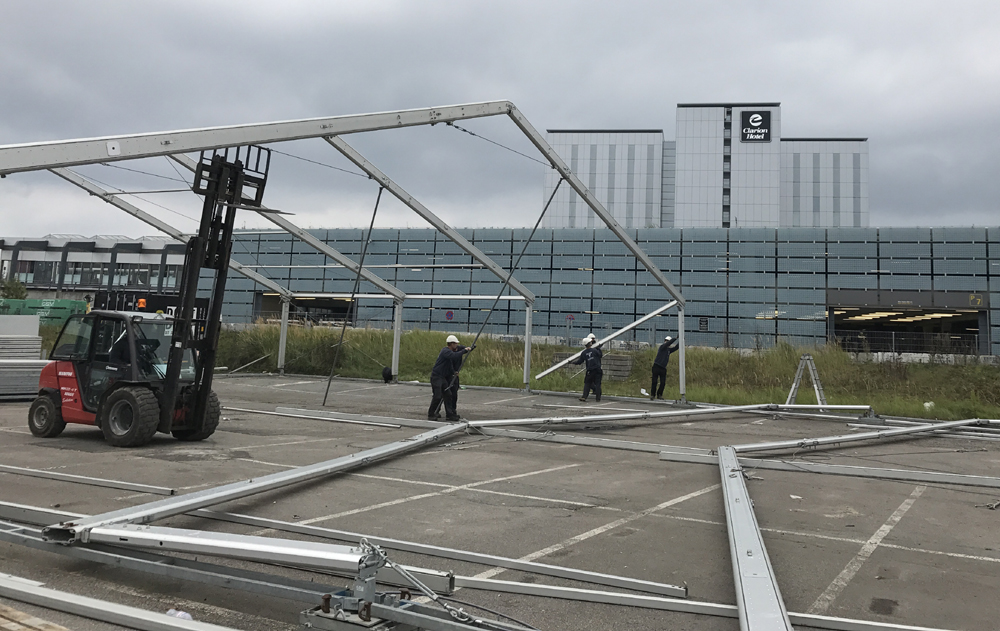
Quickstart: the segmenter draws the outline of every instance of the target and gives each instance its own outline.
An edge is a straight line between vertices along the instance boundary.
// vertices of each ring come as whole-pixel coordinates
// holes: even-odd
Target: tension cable
[[[498,294],[481,327],[473,341],[472,346],[474,348],[498,303],[504,292],[508,287],[513,275],[525,253],[532,239],[554,198],[560,186],[566,178],[560,178],[527,239],[518,258],[511,268]],[[468,353],[463,354],[461,362],[458,369],[453,377],[448,389],[455,388],[455,383],[467,357]]]
[[[475,133],[457,125],[452,122],[448,122],[447,125],[470,135],[478,138],[512,152],[521,156],[550,168],[555,168],[549,163],[545,162],[527,154],[521,152],[498,142]]]
[[[340,337],[326,388],[323,404],[325,408],[333,376],[336,369],[339,356],[343,344],[351,308],[354,307],[356,315],[357,309],[355,298],[360,286],[361,279],[365,257],[368,245],[371,240],[372,232],[378,209],[381,196],[384,190],[384,186],[380,186],[377,196],[367,236],[363,242],[358,266],[358,270],[352,291],[347,315],[344,319]]]

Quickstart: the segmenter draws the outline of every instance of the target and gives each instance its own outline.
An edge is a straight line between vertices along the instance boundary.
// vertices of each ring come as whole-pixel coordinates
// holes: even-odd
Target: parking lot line
[[[715,484],[673,499],[655,506],[636,513],[570,538],[554,545],[524,556],[518,559],[522,561],[532,561],[603,533],[661,510],[720,488],[722,484]],[[504,572],[507,568],[493,568],[476,575],[474,578],[490,578]]]
[[[902,518],[926,489],[926,486],[917,486],[910,495],[896,510],[882,526],[865,543],[857,554],[810,607],[807,611],[808,614],[823,614],[853,578],[882,541]]]
[[[579,466],[579,462],[546,469],[486,480],[469,484],[451,487],[439,491],[413,496],[406,497],[391,501],[320,517],[313,518],[297,522],[297,524],[306,525],[328,520],[360,513],[436,496],[453,493],[457,491],[499,482],[553,472]]]

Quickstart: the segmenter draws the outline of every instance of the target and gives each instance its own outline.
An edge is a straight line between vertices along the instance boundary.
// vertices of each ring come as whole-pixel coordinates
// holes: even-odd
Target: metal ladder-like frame
[[[785,404],[790,405],[795,403],[802,378],[804,369],[808,368],[810,378],[812,382],[817,401],[819,405],[827,405],[827,401],[818,374],[813,358],[810,354],[803,354],[800,359],[796,374]]]

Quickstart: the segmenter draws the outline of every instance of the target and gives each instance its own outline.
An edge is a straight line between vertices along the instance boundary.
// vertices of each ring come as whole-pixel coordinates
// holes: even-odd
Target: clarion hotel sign
[[[741,142],[771,142],[771,137],[770,129],[771,125],[771,111],[741,111]]]

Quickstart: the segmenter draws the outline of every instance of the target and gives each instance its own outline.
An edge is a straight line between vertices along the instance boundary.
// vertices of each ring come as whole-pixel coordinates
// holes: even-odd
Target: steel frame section
[[[181,242],[186,243],[189,236],[180,231],[101,187],[89,181],[74,171],[64,168],[53,168],[49,170],[54,174],[142,221]],[[284,298],[291,298],[292,292],[274,281],[236,262],[231,260],[229,266],[233,270],[277,293]]]
[[[739,464],[746,470],[773,470],[812,473],[908,482],[958,485],[991,488],[1000,488],[1000,477],[993,477],[920,470],[881,468],[823,463],[799,460],[791,461],[768,459],[739,458]],[[709,450],[679,452],[672,449],[659,452],[659,460],[666,461],[705,464],[718,465],[718,456]]]
[[[210,564],[178,557],[123,550],[101,545],[97,546],[55,546],[44,541],[39,530],[24,528],[13,528],[9,530],[0,529],[0,540],[43,551],[86,561],[154,574],[161,576],[227,588],[234,588],[253,593],[313,604],[325,593],[337,590],[333,587],[310,582],[298,581],[248,570]]]
[[[341,138],[333,135],[325,135],[325,140],[370,177],[375,180],[404,204],[424,219],[468,254],[484,265],[498,278],[509,285],[512,290],[524,297],[528,303],[533,303],[535,299],[534,294],[513,277],[513,272],[508,273],[489,257],[436,215]]]
[[[304,602],[314,602],[324,593],[330,593],[330,587],[316,593],[315,583],[307,581],[294,581],[248,570],[241,570],[142,551],[143,546],[160,550],[191,551],[219,556],[301,567],[311,567],[349,578],[355,578],[358,573],[357,567],[345,569],[330,565],[306,564],[295,561],[286,544],[291,543],[291,549],[304,549],[298,545],[305,542],[262,537],[263,544],[273,549],[272,557],[229,554],[224,547],[218,550],[209,542],[202,540],[206,535],[217,538],[227,537],[226,533],[209,533],[168,528],[160,531],[171,531],[168,536],[177,538],[187,532],[194,533],[194,542],[199,548],[172,546],[146,546],[154,537],[147,537],[146,544],[111,541],[108,545],[93,542],[83,546],[56,546],[43,540],[40,530],[7,524],[14,527],[9,530],[0,529],[0,541],[6,541],[57,554],[113,565],[227,587],[227,581],[218,579],[219,575],[249,578],[252,583],[264,582],[269,591],[261,592],[285,598],[299,599],[304,594],[310,596]],[[0,519],[11,519],[38,525],[50,524],[54,519],[81,518],[85,516],[65,512],[0,502]],[[437,593],[451,593],[455,589],[453,573],[410,566],[401,566]],[[387,567],[379,568],[376,576],[379,583],[406,586],[413,585],[393,568]],[[162,573],[158,568],[161,564],[180,565],[193,572],[190,576]],[[290,596],[282,593],[281,580],[294,586]],[[351,549],[327,544],[311,544],[335,548]],[[242,536],[231,536],[230,541],[236,541]],[[280,559],[279,554],[288,556]]]
[[[961,431],[960,427],[958,431],[938,430],[931,430],[929,433],[937,437],[944,438],[952,438],[968,440],[985,441],[991,441],[993,442],[1000,441],[1000,436],[972,431]],[[848,423],[848,427],[863,429],[878,429],[885,426],[875,423]]]
[[[361,420],[336,418],[332,416],[326,416],[308,415],[293,413],[277,412],[223,406],[223,410],[233,411],[256,414],[305,419],[310,420],[319,420],[333,422],[339,422],[347,424],[357,424],[382,427],[395,428],[399,428],[403,426],[399,424],[395,424]]]
[[[127,628],[146,631],[235,631],[229,628],[202,622],[181,619],[104,600],[100,600],[30,584],[5,574],[0,574],[0,596],[11,599],[88,618],[107,622]]]
[[[954,421],[911,427],[883,430],[854,434],[759,443],[738,445],[732,447],[736,453],[745,453],[763,451],[771,451],[789,449],[809,449],[821,446],[832,445],[868,440],[888,438],[912,434],[931,432],[938,430],[980,424],[985,422],[980,419],[965,419],[967,420]],[[821,406],[827,409],[832,409],[837,406]]]
[[[356,468],[426,446],[452,434],[463,432],[467,429],[467,423],[457,423],[443,426],[403,440],[319,463],[208,489],[137,506],[49,526],[43,530],[43,535],[49,540],[61,543],[88,542],[90,530],[95,528],[132,523],[142,524],[228,501],[241,498],[331,474]]]
[[[551,417],[470,421],[469,425],[473,428],[514,425],[560,424],[582,422],[630,420],[653,418],[667,418],[677,416],[691,416],[721,414],[761,410],[766,411],[778,411],[808,407],[795,405],[791,406],[776,404],[752,404],[739,406],[669,410],[660,412],[652,411],[612,414],[600,414],[583,416]],[[823,406],[827,408],[834,408],[846,410],[871,410],[869,406]]]
[[[598,347],[633,329],[663,312],[679,304],[676,299],[658,308],[633,322],[603,338],[596,343]],[[568,364],[580,356],[583,351],[579,351],[568,358],[537,374],[534,378],[537,380]]]
[[[387,549],[413,553],[459,561],[469,562],[613,587],[682,598],[686,598],[687,591],[685,587],[578,569],[510,558],[464,550],[448,548],[413,542],[294,523],[246,515],[201,509],[189,514],[214,520],[336,540],[358,542],[363,538],[374,544]]]
[[[359,273],[359,265],[348,257],[276,213],[268,211],[267,207],[262,206],[256,212],[262,217],[270,221],[287,233],[291,234],[355,274]],[[392,284],[371,272],[366,268],[361,268],[361,277],[371,283],[397,300],[405,298],[406,294]],[[183,154],[173,154],[168,157],[190,171],[194,172],[196,165],[195,161]]]
[[[779,629],[793,631],[756,519],[740,465],[732,447],[724,446],[719,448],[718,463],[721,473],[728,532],[741,631],[775,631]]]
[[[0,473],[10,474],[50,479],[87,485],[133,491],[158,495],[172,496],[176,494],[176,489],[161,487],[108,479],[89,477],[42,470],[5,465],[0,465]]]
[[[302,567],[357,572],[365,553],[358,549],[339,545],[265,537],[142,525],[123,524],[117,526],[95,527],[90,530],[88,537],[89,543],[101,543],[130,548],[150,548],[158,550],[202,554],[254,561],[281,563]]]
[[[117,161],[207,150],[251,144],[262,144],[439,123],[482,117],[508,114],[513,105],[506,100],[481,103],[341,116],[182,130],[0,146],[0,174],[6,174],[59,167]]]

